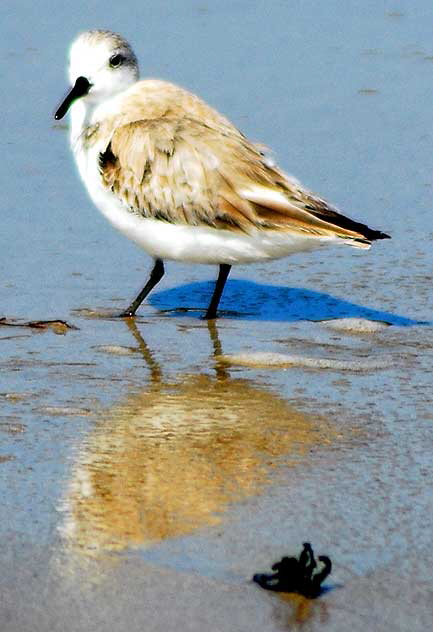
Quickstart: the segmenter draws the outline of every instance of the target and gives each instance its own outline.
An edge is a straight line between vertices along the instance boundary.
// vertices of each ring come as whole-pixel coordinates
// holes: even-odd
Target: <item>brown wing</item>
[[[235,130],[219,129],[189,117],[142,120],[117,127],[105,151],[100,154],[100,168],[103,181],[132,211],[146,217],[177,223],[213,226],[219,228],[249,232],[258,227],[320,237],[332,235],[358,242],[360,246],[385,235],[347,218],[289,178],[281,171],[267,163],[259,147],[249,142]]]

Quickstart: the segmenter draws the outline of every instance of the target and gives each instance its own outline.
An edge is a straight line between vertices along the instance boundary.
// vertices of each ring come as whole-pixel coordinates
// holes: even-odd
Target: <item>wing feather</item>
[[[297,182],[269,163],[260,147],[251,143],[234,128],[205,123],[189,116],[163,117],[138,120],[116,127],[104,151],[100,155],[100,169],[103,182],[135,213],[169,222],[193,225],[207,225],[225,229],[252,232],[258,228],[299,233],[313,237],[336,236],[366,248],[372,240],[388,236],[348,218],[304,188]]]

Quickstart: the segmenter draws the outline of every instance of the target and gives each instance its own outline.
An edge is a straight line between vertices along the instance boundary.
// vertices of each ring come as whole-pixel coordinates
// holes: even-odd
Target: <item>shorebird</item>
[[[121,316],[132,317],[144,299],[164,275],[164,260],[219,265],[219,273],[213,294],[206,312],[206,318],[215,319],[222,292],[232,265],[277,259],[298,252],[312,250],[326,244],[347,244],[360,248],[369,248],[372,242],[389,236],[343,215],[335,208],[305,188],[294,178],[286,174],[271,161],[263,147],[250,141],[227,119],[195,95],[171,83],[155,79],[140,80],[137,59],[129,43],[118,34],[103,29],[82,32],[71,45],[69,61],[69,76],[72,87],[54,115],[61,120],[70,109],[71,117],[70,141],[80,175],[95,205],[112,224],[154,258],[154,266],[146,285]]]

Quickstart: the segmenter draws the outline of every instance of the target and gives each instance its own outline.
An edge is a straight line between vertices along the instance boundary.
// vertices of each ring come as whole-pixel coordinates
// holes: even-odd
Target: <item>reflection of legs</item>
[[[140,332],[137,327],[135,320],[129,318],[126,322],[128,328],[131,332],[138,345],[138,348],[142,355],[150,371],[151,377],[151,383],[153,387],[158,387],[162,381],[162,371],[160,366],[153,356],[151,351],[145,342]]]
[[[121,313],[121,316],[126,317],[130,317],[134,316],[136,311],[142,302],[150,292],[162,278],[164,275],[164,265],[162,260],[156,258],[155,264],[151,272],[149,279],[146,284],[142,290],[128,308]]]
[[[224,287],[229,274],[231,269],[231,266],[227,264],[220,264],[219,269],[219,274],[211,300],[205,316],[206,319],[216,319],[217,310]]]
[[[228,370],[227,366],[221,358],[223,354],[222,346],[219,337],[218,332],[217,325],[215,320],[208,320],[207,325],[209,333],[213,348],[213,355],[215,363],[215,369],[217,381],[222,382],[230,378],[230,374]]]
[[[146,364],[149,369],[151,376],[151,385],[157,389],[164,381],[161,367],[154,357],[152,352],[145,342],[141,333],[137,327],[135,320],[131,318],[125,321],[129,330],[132,334],[136,342]],[[223,382],[231,378],[227,367],[220,358],[223,354],[221,343],[218,334],[217,323],[213,320],[208,320],[207,325],[213,349],[213,355],[215,363],[215,370],[217,381]]]

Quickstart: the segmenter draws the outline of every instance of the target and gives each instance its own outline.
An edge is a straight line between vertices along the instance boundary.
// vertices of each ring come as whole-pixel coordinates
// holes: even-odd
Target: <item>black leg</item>
[[[205,316],[206,319],[215,319],[217,314],[217,310],[224,287],[229,274],[231,269],[231,265],[225,264],[220,264],[219,269],[219,274],[211,300]]]
[[[151,291],[162,278],[164,275],[164,265],[162,260],[156,259],[155,264],[151,272],[149,279],[146,284],[142,290],[128,308],[121,313],[121,317],[133,317],[138,308],[142,302]]]

